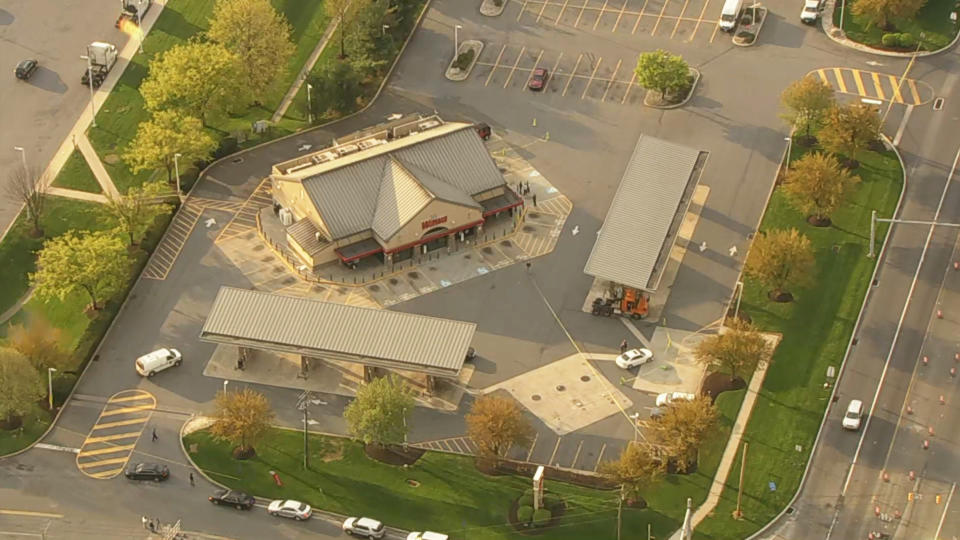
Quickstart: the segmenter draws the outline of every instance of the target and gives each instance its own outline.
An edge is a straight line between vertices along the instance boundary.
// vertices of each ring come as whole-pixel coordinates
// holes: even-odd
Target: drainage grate
[[[944,104],[944,98],[937,98],[934,102],[933,106],[933,110],[937,111],[941,110]]]

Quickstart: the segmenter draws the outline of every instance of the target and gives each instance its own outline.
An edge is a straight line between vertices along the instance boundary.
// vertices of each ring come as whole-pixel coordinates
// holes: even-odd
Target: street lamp
[[[90,92],[90,105],[92,122],[91,127],[97,127],[95,116],[94,95],[94,82],[92,72],[92,61],[89,55],[81,55],[80,58],[86,60],[87,64],[88,78],[88,84]]]
[[[224,380],[223,383],[223,393],[226,394],[227,390],[227,386],[229,382],[229,380]]]
[[[139,53],[142,54],[144,53],[143,46],[143,33],[142,26],[141,13],[138,5],[137,10],[137,29],[139,40]]]
[[[27,168],[27,163],[25,155],[25,149],[22,147],[16,146],[12,147],[21,154],[21,160],[24,171],[26,172]]]
[[[791,155],[792,145],[792,137],[784,137],[784,140],[788,143],[786,155],[785,168],[785,172],[789,172],[789,168]]]
[[[308,112],[308,123],[312,124],[313,119],[312,114],[312,107],[311,94],[312,86],[308,81],[307,86],[307,102]]]
[[[455,59],[459,51],[459,42],[458,33],[459,29],[462,29],[462,25],[457,24],[456,26],[455,24],[455,33],[454,31],[455,37],[455,46],[454,57]]]
[[[180,176],[178,164],[178,159],[183,155],[180,153],[175,153],[174,158],[176,186],[176,191],[179,199],[182,201],[180,183]]]
[[[48,367],[48,387],[49,407],[52,412],[54,406],[53,404],[52,381],[52,373],[58,370],[52,367]]]

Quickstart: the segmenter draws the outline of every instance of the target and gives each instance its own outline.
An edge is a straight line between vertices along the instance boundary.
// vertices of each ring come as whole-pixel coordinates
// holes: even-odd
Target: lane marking
[[[519,53],[515,62],[503,86],[504,89],[506,89],[512,79],[512,77],[516,70],[522,58],[525,51],[525,45]]]
[[[570,467],[571,469],[575,469],[576,468],[576,464],[582,449],[583,444],[583,440],[581,439],[578,444],[578,446],[574,457]]]
[[[624,0],[624,3],[620,11],[611,31],[611,32],[615,32],[623,15],[629,0]]]
[[[848,93],[846,85],[842,75],[841,68],[832,68],[837,84],[843,93]]]
[[[487,86],[492,78],[493,74],[497,71],[498,66],[506,47],[505,43],[501,49],[495,61],[494,66],[491,71],[486,80],[484,86]]]
[[[580,98],[581,100],[584,99],[589,89],[590,85],[593,81],[595,75],[599,67],[602,62],[602,56],[597,61],[597,62],[592,72],[585,88]]]
[[[578,15],[575,21],[574,28],[577,28],[578,26],[584,11],[588,2],[588,0],[584,0],[584,2]]]
[[[604,102],[611,87],[615,79],[622,62],[622,59],[618,59],[615,69],[609,80],[606,88],[603,94],[601,101]]]
[[[934,535],[935,539],[941,539],[941,534],[949,507],[956,489],[956,482],[953,482],[945,504],[944,509],[942,514],[936,531]]]
[[[669,0],[665,0],[661,10],[654,27],[651,32],[651,36],[654,36],[657,30],[665,12],[665,10],[669,3]]]
[[[885,93],[879,78],[879,74],[875,72],[871,72],[871,77],[878,94],[878,98],[882,100],[886,100]],[[841,91],[845,93],[847,92],[845,85],[841,85]]]
[[[608,0],[604,0],[604,2],[603,6],[600,11],[597,15],[597,18],[593,27],[594,32],[596,30],[600,21],[602,17],[605,13],[607,8],[608,2]]]
[[[689,4],[689,0],[685,0],[685,1],[680,14],[677,18],[675,26],[670,36],[670,39],[673,39],[678,29],[681,20],[684,20],[684,14]]]
[[[568,90],[570,84],[574,78],[580,62],[583,56],[582,52],[578,57],[574,67],[561,95],[565,96]]]
[[[558,26],[560,21],[567,6],[569,2],[569,0],[564,0],[564,2],[560,12],[555,22],[555,26]]]
[[[634,71],[630,82],[627,87],[626,91],[620,103],[624,104],[628,97],[634,85],[636,78],[636,71]]]
[[[0,509],[0,515],[8,515],[32,517],[40,517],[56,519],[60,519],[64,517],[63,514],[50,513],[44,512],[20,510]]]
[[[695,37],[700,25],[703,21],[703,18],[706,12],[707,8],[709,4],[709,0],[706,0],[702,9],[700,15],[697,20],[695,28],[689,39],[687,41],[688,43],[692,41]]]
[[[852,73],[859,95],[864,96],[871,97],[868,93],[867,95],[861,76],[861,70],[852,70]]]
[[[50,450],[71,453],[77,454],[80,450],[79,448],[75,448],[56,445],[45,443],[38,443],[34,445],[34,448]]]

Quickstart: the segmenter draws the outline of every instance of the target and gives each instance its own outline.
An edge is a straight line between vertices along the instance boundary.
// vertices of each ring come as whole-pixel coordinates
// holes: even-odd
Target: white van
[[[742,6],[743,0],[725,0],[718,23],[721,29],[727,32],[730,32],[734,30],[736,26]]]
[[[182,356],[179,350],[163,348],[142,356],[137,359],[135,363],[136,371],[142,376],[149,377],[172,366],[179,366],[182,362]]]

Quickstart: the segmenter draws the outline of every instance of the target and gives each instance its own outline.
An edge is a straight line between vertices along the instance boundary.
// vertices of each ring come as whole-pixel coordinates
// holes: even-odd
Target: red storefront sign
[[[422,230],[425,230],[440,224],[447,222],[447,215],[442,217],[436,218],[428,220],[422,222]]]

